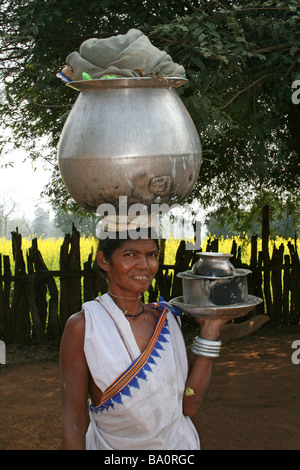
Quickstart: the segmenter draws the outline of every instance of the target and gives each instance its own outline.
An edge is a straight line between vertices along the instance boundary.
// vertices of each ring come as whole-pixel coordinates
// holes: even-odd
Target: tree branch
[[[246,8],[242,8],[234,10],[232,10],[232,13],[250,11],[277,11],[286,10],[290,10],[290,7],[247,7]],[[294,6],[294,8],[300,8],[300,6]]]
[[[261,77],[252,83],[248,86],[241,90],[235,95],[224,105],[219,108],[220,110],[224,109],[230,105],[239,95],[245,92],[251,88],[256,85],[260,82],[271,76],[277,75],[276,71],[275,73],[271,73],[264,75],[266,76]]]
[[[175,41],[175,40],[160,36],[152,36],[151,34],[151,39],[158,39],[164,42],[166,42],[173,45],[178,44],[182,41]]]
[[[286,43],[282,43],[277,45],[271,46],[264,48],[255,50],[250,52],[255,54],[259,54],[267,52],[271,52],[278,49],[282,49],[286,47],[291,47],[291,44],[287,42]]]

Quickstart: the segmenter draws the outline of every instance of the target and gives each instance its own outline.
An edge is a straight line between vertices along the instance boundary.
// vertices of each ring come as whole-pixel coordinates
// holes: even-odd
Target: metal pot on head
[[[128,205],[138,203],[147,206],[166,203],[170,205],[182,202],[190,193],[198,177],[202,159],[202,150],[200,140],[194,124],[175,88],[185,83],[185,79],[166,78],[136,77],[101,80],[89,80],[69,83],[70,87],[77,89],[80,93],[65,123],[58,146],[58,163],[63,180],[69,193],[78,204],[91,211],[96,211],[98,206],[103,203],[109,203],[118,208],[119,196],[127,196]]]

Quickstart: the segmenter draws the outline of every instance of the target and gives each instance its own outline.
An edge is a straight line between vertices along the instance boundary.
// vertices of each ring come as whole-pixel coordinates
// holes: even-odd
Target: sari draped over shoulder
[[[141,353],[127,319],[107,293],[100,297],[83,305],[85,316],[85,335],[84,350],[90,372],[94,381],[103,393],[101,403],[89,405],[90,422],[86,437],[86,449],[121,450],[160,450],[198,450],[200,446],[198,434],[190,418],[182,414],[182,402],[188,370],[185,346],[180,328],[172,313],[166,306],[153,305],[161,311],[153,334],[146,349]]]

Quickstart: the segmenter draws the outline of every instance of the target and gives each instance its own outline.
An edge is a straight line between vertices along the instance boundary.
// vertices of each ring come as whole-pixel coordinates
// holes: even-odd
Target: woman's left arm
[[[192,417],[198,411],[211,379],[214,358],[195,354],[195,358],[187,379],[186,384],[185,392],[183,400],[183,411],[184,415]],[[201,326],[201,331],[200,335],[201,339],[211,341],[219,341],[221,327],[229,320],[219,319],[199,319],[198,322]]]

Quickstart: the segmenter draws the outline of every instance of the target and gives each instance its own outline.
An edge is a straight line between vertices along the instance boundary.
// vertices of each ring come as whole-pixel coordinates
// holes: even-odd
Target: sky
[[[26,153],[23,149],[10,152],[9,155],[1,156],[0,163],[0,205],[4,203],[8,211],[12,206],[12,202],[16,205],[13,213],[11,214],[10,219],[24,216],[25,220],[34,220],[34,213],[37,205],[41,207],[45,210],[51,211],[49,203],[47,203],[46,198],[41,199],[41,193],[51,176],[50,170],[45,169],[41,164],[35,163],[37,167],[35,172],[30,159],[26,159]],[[13,162],[13,167],[9,166],[5,169],[4,165],[9,162]]]

